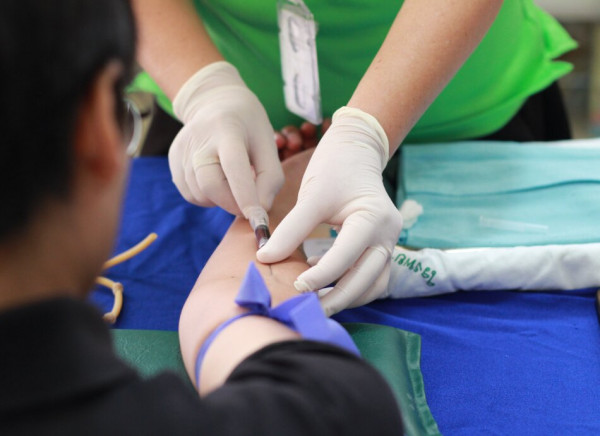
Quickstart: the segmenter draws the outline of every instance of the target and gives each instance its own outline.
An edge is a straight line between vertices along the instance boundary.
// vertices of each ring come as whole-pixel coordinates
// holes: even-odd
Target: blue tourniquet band
[[[248,312],[234,316],[221,324],[209,335],[202,345],[198,353],[195,366],[196,383],[199,387],[201,364],[208,349],[216,337],[227,327],[234,322],[246,316],[263,316],[277,321],[300,334],[303,338],[332,344],[343,348],[358,355],[360,354],[348,332],[337,322],[325,316],[316,293],[305,293],[292,298],[271,309],[271,295],[255,265],[251,262],[241,285],[235,301],[239,306],[248,309]]]

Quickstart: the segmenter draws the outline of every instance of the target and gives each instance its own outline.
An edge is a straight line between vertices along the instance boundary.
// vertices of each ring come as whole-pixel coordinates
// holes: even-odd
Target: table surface
[[[443,296],[402,300],[381,300],[364,307],[345,311],[335,316],[341,322],[367,322],[387,325],[418,333],[422,339],[421,367],[428,403],[443,435],[567,435],[600,434],[600,328],[595,309],[595,289],[578,291],[531,293],[509,292],[463,292]],[[120,252],[134,245],[153,231],[159,237],[144,253],[108,271],[105,275],[124,284],[124,307],[115,327],[134,329],[176,330],[181,307],[197,276],[231,223],[232,217],[220,209],[204,209],[187,204],[172,185],[167,162],[165,158],[137,158],[133,162],[120,233],[115,252]],[[110,291],[99,287],[92,296],[92,300],[104,309],[113,304]]]

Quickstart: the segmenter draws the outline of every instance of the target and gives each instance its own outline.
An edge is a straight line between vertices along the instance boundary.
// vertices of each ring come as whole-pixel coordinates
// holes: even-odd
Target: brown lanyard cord
[[[96,283],[106,287],[110,288],[114,296],[114,302],[111,311],[104,314],[103,319],[109,323],[114,324],[121,311],[123,303],[123,285],[120,283],[101,276],[96,279]],[[147,248],[157,238],[157,234],[151,233],[143,240],[133,247],[120,254],[115,256],[107,261],[103,266],[103,270],[109,269],[111,267],[121,263],[135,256]]]

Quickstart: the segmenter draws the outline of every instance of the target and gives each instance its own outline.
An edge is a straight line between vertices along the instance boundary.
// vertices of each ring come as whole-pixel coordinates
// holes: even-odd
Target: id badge
[[[316,25],[312,13],[301,0],[280,0],[277,5],[278,12],[279,35],[285,100],[287,109],[299,116],[316,125],[322,122],[321,102],[316,45]]]

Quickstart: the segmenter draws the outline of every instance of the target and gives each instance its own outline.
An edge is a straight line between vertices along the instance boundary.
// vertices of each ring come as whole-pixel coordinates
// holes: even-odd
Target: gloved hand
[[[248,218],[246,210],[260,206],[270,210],[274,197],[283,184],[284,177],[274,139],[274,132],[263,107],[255,95],[248,89],[234,66],[224,61],[219,61],[202,68],[183,85],[173,101],[174,112],[184,125],[171,146],[169,153],[169,164],[173,180],[183,197],[193,204],[208,207],[217,205],[236,215],[242,213]]]
[[[258,261],[269,263],[279,261],[289,256],[304,240],[318,224],[324,222],[341,227],[339,234],[331,248],[317,263],[298,277],[294,285],[301,292],[314,291],[326,286],[342,276],[333,289],[322,298],[322,305],[328,316],[347,307],[353,307],[368,303],[386,291],[390,270],[390,256],[401,231],[402,221],[401,215],[385,191],[382,179],[382,172],[388,160],[389,150],[387,136],[375,118],[355,108],[343,107],[334,114],[332,124],[318,145],[303,177],[296,205],[274,231],[270,240],[257,254]]]

